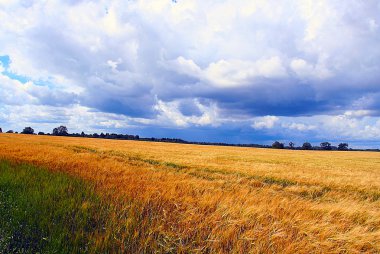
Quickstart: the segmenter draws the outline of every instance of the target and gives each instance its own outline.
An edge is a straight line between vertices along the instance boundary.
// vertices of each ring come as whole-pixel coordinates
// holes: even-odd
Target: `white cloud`
[[[306,79],[310,78],[325,79],[329,78],[333,76],[333,73],[329,70],[326,67],[324,62],[327,61],[322,58],[315,66],[310,64],[304,60],[302,59],[296,58],[291,61],[290,64],[291,69],[296,73],[298,77],[302,79],[306,78]]]
[[[372,112],[358,111],[350,111],[343,114],[335,115],[318,115],[306,117],[281,117],[281,125],[274,126],[272,130],[278,133],[287,133],[287,137],[296,136],[301,137],[305,140],[309,138],[309,133],[312,132],[314,139],[327,140],[334,140],[368,141],[370,142],[377,141],[380,133],[380,121],[377,117],[372,115]],[[294,129],[299,132],[294,133]]]
[[[225,60],[221,60],[215,63],[210,64],[205,71],[204,76],[210,83],[218,87],[237,87],[256,83],[255,82],[255,78],[279,78],[284,77],[287,75],[279,57],[271,57],[267,59],[261,59],[255,62],[250,61],[232,60],[229,61]]]
[[[167,64],[163,63],[164,67],[166,64],[166,68],[171,69],[175,71],[180,74],[184,74],[193,77],[201,78],[202,76],[202,71],[200,67],[192,60],[190,59],[186,59],[182,56],[181,56],[174,60],[168,61],[167,60]]]
[[[294,130],[320,132],[321,137],[330,133],[347,137],[376,137],[377,124],[375,120],[380,110],[378,102],[380,63],[379,5],[376,1],[310,0],[287,0],[280,2],[274,0],[244,1],[225,0],[221,1],[182,0],[175,3],[169,0],[109,1],[0,1],[0,56],[9,56],[10,62],[7,72],[30,79],[30,83],[24,84],[5,75],[4,66],[0,67],[0,107],[12,105],[55,106],[60,109],[64,103],[69,109],[75,104],[86,109],[79,114],[92,115],[87,111],[103,112],[105,119],[113,114],[154,126],[169,124],[185,127],[221,124],[227,119],[256,128],[263,130],[283,128],[285,132]],[[193,109],[185,113],[180,108],[184,101],[191,102]],[[107,126],[124,126],[111,121],[101,120]],[[301,121],[300,116],[312,115],[306,122]],[[81,121],[82,119],[72,117],[70,121]],[[261,120],[252,116],[264,116]],[[35,113],[36,118],[43,117]]]
[[[32,126],[37,131],[51,132],[53,128],[63,124],[67,126],[70,132],[79,132],[84,131],[90,133],[103,131],[105,132],[109,132],[109,130],[124,129],[135,127],[136,122],[132,119],[125,116],[94,111],[88,108],[77,105],[59,107],[35,105],[14,105],[12,106],[6,106],[0,115],[0,124],[2,118],[12,123],[11,125],[5,124],[9,129],[13,129],[18,131],[22,130],[25,126]]]
[[[370,31],[375,32],[379,27],[378,22],[377,24],[376,20],[372,19],[369,19],[368,23],[369,25]]]
[[[38,102],[36,101],[38,100],[28,93],[28,86],[30,86],[30,84],[25,85],[20,82],[16,80],[14,80],[5,75],[0,73],[0,102],[1,104],[10,105],[15,105],[32,104]]]
[[[209,64],[208,67],[202,70],[193,60],[185,58],[181,56],[174,60],[168,61],[167,68],[174,70],[178,73],[188,75],[199,79],[209,83],[214,86],[219,87],[236,87],[255,84],[255,78],[269,78],[267,79],[286,77],[287,75],[286,71],[279,57],[271,57],[267,59],[261,59],[255,62],[238,60],[220,60]]]
[[[317,129],[318,128],[314,125],[309,125],[302,123],[297,123],[294,122],[290,123],[284,123],[282,126],[282,127],[287,128],[291,130],[304,131],[308,131]]]
[[[196,107],[200,110],[201,114],[198,116],[190,115],[192,116],[187,116],[182,113],[179,108],[179,101],[165,102],[159,100],[157,105],[155,107],[159,112],[159,116],[157,120],[157,125],[165,125],[169,126],[173,124],[180,127],[187,127],[190,125],[204,126],[208,125],[213,126],[218,126],[218,110],[216,105],[211,105],[207,106],[202,104],[196,100],[194,102]]]
[[[275,116],[265,116],[263,117],[255,118],[255,119],[252,125],[251,124],[252,128],[257,129],[272,129],[275,125],[275,123],[279,121],[279,118]]]
[[[325,17],[334,17],[334,13],[330,6],[329,1],[323,0],[317,2],[310,0],[304,0],[298,2],[301,17],[307,21],[306,24],[305,36],[303,39],[306,41],[308,41],[316,39],[322,31],[321,31],[329,20]]]
[[[306,77],[314,75],[314,67],[310,64],[305,61],[306,60],[300,59],[293,59],[290,64],[291,69],[299,76],[302,77]]]
[[[107,63],[109,67],[110,67],[113,72],[117,72],[117,68],[119,64],[120,65],[122,62],[122,61],[119,57],[119,59],[115,61],[112,60],[108,60]]]
[[[367,116],[371,116],[376,112],[374,112],[370,110],[352,110],[344,112],[344,116],[350,119],[351,118],[359,118],[359,119]]]

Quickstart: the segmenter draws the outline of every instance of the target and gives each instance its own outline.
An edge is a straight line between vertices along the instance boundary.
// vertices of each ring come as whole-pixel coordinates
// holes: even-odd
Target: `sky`
[[[274,141],[293,142],[299,145],[306,141],[316,145],[323,141],[334,143],[348,142],[352,148],[380,148],[380,2],[376,0],[213,0],[106,0],[102,1],[70,0],[65,1],[49,0],[0,0],[0,127],[5,131],[9,129],[19,131],[28,125],[39,131],[50,132],[55,126],[64,125],[72,132],[111,132],[140,135],[146,137],[169,137],[197,141],[270,144]]]

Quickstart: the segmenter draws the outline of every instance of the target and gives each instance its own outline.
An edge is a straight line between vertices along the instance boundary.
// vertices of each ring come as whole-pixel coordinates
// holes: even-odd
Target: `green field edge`
[[[0,218],[7,218],[0,220],[0,253],[177,253],[179,248],[186,244],[186,240],[180,239],[163,231],[157,229],[157,224],[162,223],[162,212],[161,205],[153,202],[144,202],[125,196],[119,198],[111,197],[112,189],[108,192],[98,193],[93,183],[74,177],[63,172],[51,171],[47,168],[39,167],[27,163],[13,162],[0,157]]]

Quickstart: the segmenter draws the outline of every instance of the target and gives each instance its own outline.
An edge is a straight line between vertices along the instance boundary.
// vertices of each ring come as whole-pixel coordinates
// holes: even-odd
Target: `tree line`
[[[276,140],[272,145],[248,144],[233,144],[218,142],[195,142],[187,141],[182,139],[174,138],[143,138],[138,135],[121,134],[111,133],[99,133],[87,134],[82,131],[81,133],[69,133],[67,126],[61,126],[54,128],[51,133],[47,133],[41,132],[36,133],[32,127],[25,127],[21,133],[22,134],[40,135],[63,136],[75,137],[98,138],[108,139],[129,140],[151,141],[158,142],[183,143],[184,144],[210,145],[227,146],[245,147],[268,148],[281,149],[304,150],[363,150],[361,149],[355,149],[349,148],[348,143],[340,143],[336,146],[335,146],[328,142],[323,142],[318,146],[314,146],[308,142],[303,143],[301,146],[296,146],[294,142],[290,142],[286,145]],[[364,149],[367,151],[380,151],[379,149]],[[19,133],[12,131],[14,130],[10,130],[5,133]],[[0,133],[2,133],[2,129],[0,127]]]
[[[328,142],[324,142],[320,143],[320,146],[312,146],[311,143],[307,142],[303,143],[302,146],[296,147],[294,143],[293,142],[289,142],[288,146],[285,146],[285,144],[278,141],[275,141],[272,145],[271,147],[275,149],[289,149],[308,150],[349,150],[349,146],[348,143],[340,143],[336,146],[334,146],[330,143]]]
[[[51,133],[47,133],[41,132],[35,133],[35,130],[31,127],[25,127],[21,133],[20,131],[21,134],[38,135],[42,135],[61,136],[80,137],[97,138],[118,139],[136,140],[139,139],[139,135],[118,134],[112,133],[113,134],[108,133],[104,134],[105,133],[100,133],[86,134],[82,131],[81,133],[70,133],[68,132],[68,128],[65,126],[60,126],[55,128],[54,128]],[[19,133],[12,130],[10,130],[5,133]]]

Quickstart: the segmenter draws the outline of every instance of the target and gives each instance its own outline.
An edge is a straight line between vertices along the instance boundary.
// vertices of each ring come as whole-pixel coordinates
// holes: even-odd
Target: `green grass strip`
[[[74,178],[62,173],[52,173],[45,169],[27,165],[16,165],[0,160],[0,253],[73,253],[104,252],[103,247],[97,244],[105,228],[109,207],[101,202],[100,198],[95,194],[91,185],[79,179]]]

